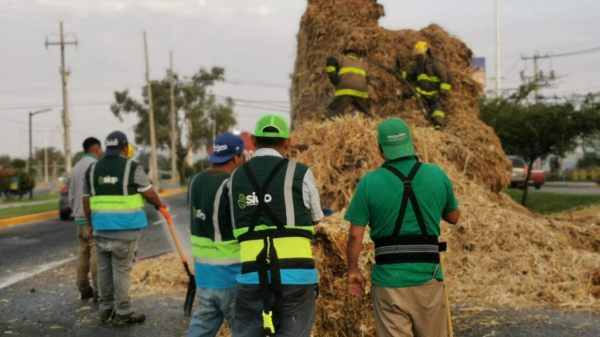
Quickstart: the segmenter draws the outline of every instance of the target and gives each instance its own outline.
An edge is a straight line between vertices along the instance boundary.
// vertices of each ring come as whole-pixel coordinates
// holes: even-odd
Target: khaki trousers
[[[106,310],[115,309],[118,315],[126,315],[132,313],[131,301],[129,293],[130,287],[130,279],[132,268],[134,264],[137,251],[137,240],[132,241],[111,239],[100,237],[96,237],[98,253],[99,283],[100,288],[99,299],[100,310],[104,311]]]
[[[78,225],[77,234],[79,243],[76,279],[76,283],[80,294],[85,294],[91,291],[98,291],[97,272],[97,254],[95,242],[93,237],[90,237],[88,227],[87,225]],[[92,285],[91,287],[90,284],[89,275],[91,271]]]
[[[379,337],[447,337],[447,316],[443,281],[433,280],[422,285],[413,287],[391,288],[372,286],[372,294],[375,316],[375,324]]]

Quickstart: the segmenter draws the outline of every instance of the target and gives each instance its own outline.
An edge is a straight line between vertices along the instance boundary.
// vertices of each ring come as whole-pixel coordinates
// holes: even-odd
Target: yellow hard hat
[[[127,157],[129,158],[133,158],[135,153],[135,149],[136,150],[138,149],[132,144],[128,144],[128,153]]]
[[[428,43],[423,41],[419,41],[419,43],[418,41],[414,47],[413,51],[413,55],[415,56],[418,55],[425,55],[429,48]]]

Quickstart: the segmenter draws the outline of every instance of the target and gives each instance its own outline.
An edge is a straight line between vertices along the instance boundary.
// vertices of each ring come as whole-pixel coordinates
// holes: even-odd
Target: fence
[[[578,169],[574,169],[570,171],[567,173],[570,178],[574,181],[598,181],[600,178],[600,167],[596,167],[598,168]]]

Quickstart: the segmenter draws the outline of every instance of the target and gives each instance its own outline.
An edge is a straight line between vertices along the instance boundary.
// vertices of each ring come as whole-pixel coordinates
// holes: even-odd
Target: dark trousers
[[[362,98],[354,96],[344,95],[342,96],[335,96],[328,107],[327,110],[326,118],[329,119],[337,116],[341,116],[345,114],[348,107],[353,106],[357,110],[363,113],[368,116],[371,116],[370,109],[371,108],[369,98]]]
[[[311,285],[283,285],[283,304],[280,324],[276,328],[274,336],[281,337],[310,337],[316,316],[315,284]],[[234,337],[265,337],[262,312],[264,308],[259,285],[238,284],[236,297],[234,321],[232,335]],[[271,300],[274,301],[275,297],[272,292]]]
[[[435,126],[445,126],[444,117],[445,119],[445,113],[442,99],[439,95],[429,96],[430,97],[421,96],[422,101],[428,110],[430,116]]]

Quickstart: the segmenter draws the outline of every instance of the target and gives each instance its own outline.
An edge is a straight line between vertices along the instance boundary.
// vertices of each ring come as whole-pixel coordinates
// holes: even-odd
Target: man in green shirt
[[[457,224],[459,216],[458,202],[454,195],[452,185],[446,174],[436,165],[419,163],[408,126],[402,119],[392,118],[382,122],[378,128],[378,139],[380,154],[385,161],[381,168],[365,175],[360,182],[345,216],[351,225],[348,243],[348,277],[349,293],[361,299],[365,292],[365,280],[358,267],[358,260],[361,250],[365,226],[371,226],[370,235],[376,246],[375,258],[376,262],[372,269],[372,296],[378,335],[387,337],[412,336],[447,337],[446,304],[444,300],[443,275],[439,263],[439,253],[447,248],[445,243],[438,243],[441,218],[452,224]]]

